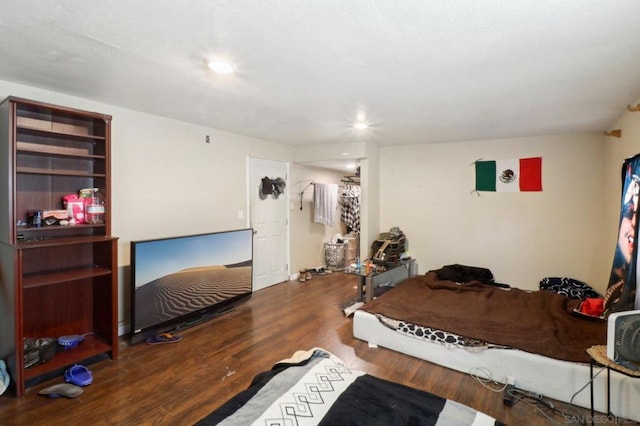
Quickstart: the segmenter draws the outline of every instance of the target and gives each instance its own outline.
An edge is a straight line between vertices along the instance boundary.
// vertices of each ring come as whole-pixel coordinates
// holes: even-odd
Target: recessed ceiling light
[[[217,60],[212,60],[208,62],[208,67],[214,72],[220,74],[229,74],[234,72],[235,68],[230,62],[222,60],[216,59]]]
[[[368,124],[366,119],[366,115],[363,109],[357,111],[356,120],[356,121],[353,125],[355,129],[362,130],[368,128]]]

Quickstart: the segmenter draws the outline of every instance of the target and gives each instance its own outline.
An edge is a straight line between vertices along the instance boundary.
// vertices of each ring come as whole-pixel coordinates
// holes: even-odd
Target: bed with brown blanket
[[[573,311],[581,302],[550,291],[529,291],[473,281],[465,283],[439,279],[435,271],[423,275],[410,278],[363,306],[354,316],[354,336],[374,345],[379,345],[430,361],[462,372],[471,373],[505,383],[510,375],[519,388],[589,408],[590,404],[588,384],[590,379],[590,358],[586,351],[590,346],[606,344],[606,321],[581,317]],[[640,421],[640,409],[635,401],[640,397],[640,381],[611,371],[611,409],[614,415]],[[607,411],[604,396],[606,385],[606,374],[601,374],[594,382],[596,411]]]

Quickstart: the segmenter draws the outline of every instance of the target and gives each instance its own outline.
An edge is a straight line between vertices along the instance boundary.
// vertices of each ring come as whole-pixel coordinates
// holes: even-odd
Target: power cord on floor
[[[470,370],[469,375],[477,381],[484,387],[496,393],[505,391],[504,401],[505,405],[511,406],[518,402],[522,402],[532,407],[540,414],[553,423],[564,425],[569,424],[585,424],[584,421],[578,422],[571,419],[582,419],[579,408],[574,405],[573,401],[577,395],[585,389],[604,369],[604,367],[599,370],[588,382],[572,395],[569,403],[559,403],[559,405],[565,405],[564,409],[559,408],[552,402],[539,393],[522,390],[509,383],[503,383],[509,381],[509,376],[500,382],[496,381],[492,376],[490,370],[484,367],[475,367]],[[552,418],[541,406],[562,417],[563,421]],[[572,413],[567,412],[569,409]]]
[[[521,402],[528,405],[536,410],[541,415],[553,423],[563,425],[568,424],[568,418],[563,411],[555,407],[555,405],[550,401],[544,398],[544,396],[538,393],[526,391],[513,387],[506,390],[506,394],[516,402]],[[564,419],[564,421],[560,421],[550,416],[544,409],[540,407],[541,405],[551,410],[551,412],[560,416]]]
[[[487,368],[481,367],[475,367],[470,369],[469,375],[481,384],[481,385],[490,390],[497,393],[504,391],[509,386],[505,383],[504,385],[500,382],[493,379],[491,373]],[[499,388],[495,388],[491,386],[491,384],[500,386]],[[503,381],[507,382],[507,380]]]

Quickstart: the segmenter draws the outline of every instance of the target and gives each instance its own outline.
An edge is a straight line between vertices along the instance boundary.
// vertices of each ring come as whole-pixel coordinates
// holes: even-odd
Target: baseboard
[[[125,335],[129,333],[130,327],[129,323],[125,322],[123,323],[119,323],[118,326],[118,335],[119,337]]]

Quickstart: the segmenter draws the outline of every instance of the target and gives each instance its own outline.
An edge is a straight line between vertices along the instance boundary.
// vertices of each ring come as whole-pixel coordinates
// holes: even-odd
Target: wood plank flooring
[[[535,408],[520,402],[510,408],[503,405],[501,392],[492,392],[470,376],[441,367],[384,348],[372,348],[352,336],[352,319],[343,316],[342,305],[356,296],[355,277],[338,272],[325,276],[317,276],[305,283],[285,282],[257,292],[233,311],[198,326],[179,332],[185,337],[180,343],[149,346],[143,343],[129,346],[123,338],[118,361],[105,360],[88,366],[94,373],[94,383],[87,387],[82,395],[74,399],[50,399],[37,395],[38,391],[51,384],[64,382],[61,377],[29,388],[23,398],[4,395],[0,398],[0,425],[88,425],[191,425],[198,421],[237,392],[247,387],[254,375],[270,368],[275,363],[290,356],[297,350],[321,347],[335,354],[351,366],[376,376],[428,391],[460,402],[482,411],[509,425],[531,425],[566,424],[566,419],[555,414],[552,420],[543,417]],[[577,415],[586,416],[589,411],[580,409]]]

